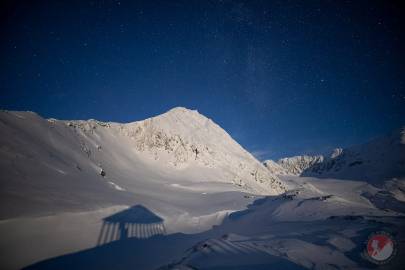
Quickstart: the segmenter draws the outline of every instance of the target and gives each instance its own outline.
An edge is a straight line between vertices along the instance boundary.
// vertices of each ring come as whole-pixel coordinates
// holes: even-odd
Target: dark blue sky
[[[238,142],[261,158],[277,158],[296,154],[325,152],[335,147],[360,143],[405,124],[404,31],[403,7],[386,1],[187,1],[1,1],[0,107],[4,109],[36,111],[43,116],[64,119],[94,119],[124,122],[139,120],[162,113],[177,105],[194,109],[211,118],[229,132]]]

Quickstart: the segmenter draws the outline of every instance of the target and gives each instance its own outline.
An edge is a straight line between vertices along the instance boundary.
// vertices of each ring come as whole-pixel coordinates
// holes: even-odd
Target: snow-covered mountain
[[[314,176],[322,178],[331,178],[353,180],[362,180],[380,186],[387,180],[400,179],[405,177],[405,128],[394,131],[386,136],[375,139],[367,143],[343,149],[339,148],[335,149],[329,157],[325,157],[321,155],[315,156],[298,156],[280,159],[276,162],[269,160],[265,161],[264,165],[273,173],[281,175],[285,174],[307,176]]]
[[[275,164],[279,165],[283,170],[281,174],[296,175],[300,175],[304,171],[314,166],[315,164],[323,162],[324,158],[322,155],[314,156],[309,156],[306,155],[302,156],[297,156],[285,158],[280,159],[276,162],[269,160],[265,160],[264,164],[270,171],[276,174],[280,169],[275,166]]]
[[[244,187],[248,190],[256,193],[277,194],[284,191],[284,187],[278,178],[274,175],[269,173],[254,157],[231,138],[229,134],[211,120],[195,111],[179,107],[171,110],[165,114],[142,121],[119,125],[111,124],[111,126],[119,129],[120,133],[131,138],[137,151],[141,152],[145,152],[156,160],[173,167],[186,168],[195,166],[206,168],[219,169],[223,174],[217,181],[229,182]]]
[[[403,232],[404,194],[404,182],[391,180],[384,191],[365,182],[287,175],[293,173],[304,173],[324,162],[345,157],[348,150],[338,150],[331,158],[297,158],[282,162],[266,162],[267,169],[217,125],[196,111],[180,108],[176,108],[164,114],[145,120],[126,124],[101,122],[94,120],[63,121],[52,119],[44,119],[35,113],[6,111],[0,112],[0,251],[0,269],[7,269],[116,269],[268,269],[273,268],[304,269],[363,269],[368,267],[368,262],[358,256],[369,232],[389,228],[399,244],[398,255],[388,269],[397,269],[403,265],[405,236]],[[387,157],[386,162],[397,162],[404,142],[402,133],[401,140],[383,140],[379,143],[390,155],[395,153],[396,159]],[[368,157],[374,156],[361,147],[359,151]],[[394,165],[384,163],[387,169]]]
[[[62,121],[54,119],[47,120],[32,112],[22,112],[4,111],[0,112],[0,169],[2,173],[1,184],[1,203],[11,207],[1,207],[1,217],[16,216],[27,213],[31,214],[50,212],[69,209],[86,209],[118,204],[131,204],[135,202],[133,194],[144,196],[158,184],[162,190],[162,182],[170,188],[211,183],[221,183],[235,189],[257,194],[281,194],[285,189],[281,181],[236,142],[221,128],[211,120],[195,111],[182,108],[174,108],[166,113],[141,121],[126,124],[101,122],[96,120]]]
[[[303,171],[302,175],[307,176],[315,176],[323,178],[327,177],[332,178],[358,180],[363,180],[380,186],[387,180],[405,177],[405,127],[394,131],[387,135],[373,140],[365,144],[354,146],[341,150],[335,155],[333,155],[322,162],[314,165]]]

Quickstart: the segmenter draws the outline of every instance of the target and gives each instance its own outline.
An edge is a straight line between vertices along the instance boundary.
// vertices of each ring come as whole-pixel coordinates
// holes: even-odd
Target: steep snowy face
[[[209,119],[195,111],[189,110],[185,108],[175,108],[163,114],[141,121],[119,125],[121,133],[133,139],[136,149],[141,152],[145,152],[151,154],[155,160],[163,160],[174,167],[183,168],[193,163],[196,163],[208,166],[213,166],[218,161],[234,162],[232,154],[239,154],[245,151],[221,128]]]
[[[161,115],[141,121],[125,124],[119,124],[114,127],[119,129],[120,133],[132,139],[135,147],[138,152],[145,154],[155,161],[165,164],[171,168],[182,170],[182,169],[203,167],[207,168],[218,169],[223,172],[223,177],[220,181],[229,182],[246,188],[255,192],[264,193],[279,194],[285,190],[283,185],[279,179],[271,173],[247,151],[231,138],[231,136],[211,120],[195,111],[180,107],[171,110]]]
[[[388,135],[371,141],[365,144],[355,146],[344,149],[340,149],[337,155],[333,155],[322,162],[314,165],[303,172],[302,175],[307,176],[331,177],[335,178],[355,180],[362,180],[370,182],[377,185],[382,185],[385,180],[396,178],[400,179],[405,177],[405,128],[401,128]]]
[[[300,175],[301,173],[309,168],[312,168],[315,164],[322,163],[324,159],[325,158],[321,155],[315,156],[309,156],[306,155],[302,156],[297,156],[286,158],[281,159],[277,161],[277,164],[281,166],[286,172],[286,174],[295,175]]]

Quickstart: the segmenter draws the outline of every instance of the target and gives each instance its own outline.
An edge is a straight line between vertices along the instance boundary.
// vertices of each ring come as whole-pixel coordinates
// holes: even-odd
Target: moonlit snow
[[[405,232],[404,228],[405,196],[405,134],[403,129],[365,144],[335,151],[329,156],[302,156],[261,163],[242,147],[225,131],[211,120],[195,111],[179,107],[158,116],[141,121],[123,124],[88,120],[65,121],[54,119],[45,119],[33,112],[0,111],[0,166],[1,174],[0,269],[313,269],[366,269],[374,266],[363,255],[364,243],[372,231],[384,230],[395,236],[398,255],[383,269],[397,269],[403,264]]]

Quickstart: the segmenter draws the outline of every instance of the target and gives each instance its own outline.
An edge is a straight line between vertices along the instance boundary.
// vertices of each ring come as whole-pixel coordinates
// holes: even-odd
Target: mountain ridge
[[[141,152],[148,152],[152,155],[154,160],[161,160],[175,167],[180,168],[187,166],[189,162],[193,163],[197,163],[211,168],[219,163],[225,162],[232,167],[227,171],[238,171],[237,175],[233,176],[233,183],[244,186],[244,178],[254,178],[255,181],[263,184],[268,180],[277,184],[271,187],[277,189],[281,182],[273,175],[269,175],[261,163],[256,160],[253,155],[242,147],[224,130],[218,125],[210,119],[201,114],[196,110],[192,110],[182,107],[176,107],[164,113],[144,120],[126,123],[102,122],[95,120],[89,120],[67,121],[68,125],[78,124],[83,129],[87,131],[94,129],[98,125],[105,127],[118,129],[121,133],[135,141],[136,149]],[[250,167],[245,165],[246,161],[254,164]],[[239,161],[235,160],[236,156]],[[243,157],[244,160],[239,160]]]
[[[385,181],[405,177],[405,126],[392,131],[386,135],[371,140],[365,143],[345,148],[338,148],[334,149],[330,156],[316,155],[318,156],[297,156],[280,159],[277,161],[267,160],[262,163],[271,171],[277,174],[306,176],[310,176],[324,178],[332,178],[352,180],[361,180],[369,182],[380,187]]]

